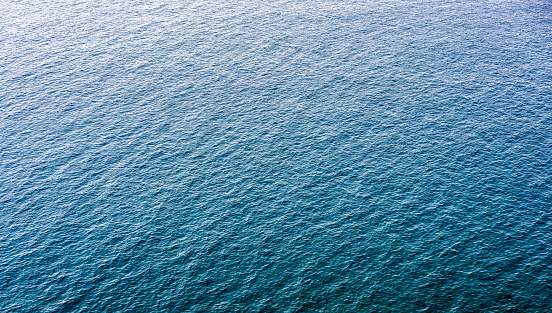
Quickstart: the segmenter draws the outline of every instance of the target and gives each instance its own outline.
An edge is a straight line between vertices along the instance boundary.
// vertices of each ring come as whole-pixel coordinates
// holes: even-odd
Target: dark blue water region
[[[494,1],[332,1],[328,0],[280,1],[27,1],[8,0],[0,3],[0,239],[0,312],[552,312],[552,7],[550,1],[528,0]]]

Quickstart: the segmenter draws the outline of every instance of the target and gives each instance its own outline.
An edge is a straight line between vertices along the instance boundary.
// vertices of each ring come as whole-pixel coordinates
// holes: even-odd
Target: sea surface
[[[552,3],[548,0],[371,0],[185,1],[4,0],[0,2],[0,312],[552,312]]]

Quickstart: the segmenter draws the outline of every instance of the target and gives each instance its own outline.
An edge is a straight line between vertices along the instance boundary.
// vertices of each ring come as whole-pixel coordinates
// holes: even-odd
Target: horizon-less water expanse
[[[552,4],[549,0],[473,1],[331,0],[282,1],[175,1],[8,0],[0,2],[0,312],[552,312]]]

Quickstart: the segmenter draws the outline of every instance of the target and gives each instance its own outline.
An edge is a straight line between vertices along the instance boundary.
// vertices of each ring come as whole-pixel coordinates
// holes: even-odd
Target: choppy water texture
[[[552,312],[552,2],[545,0],[479,1],[255,1],[4,1],[0,6],[0,312]]]

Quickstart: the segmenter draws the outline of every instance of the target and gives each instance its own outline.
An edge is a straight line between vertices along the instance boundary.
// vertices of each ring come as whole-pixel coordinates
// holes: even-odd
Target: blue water
[[[175,1],[7,0],[0,3],[0,312],[552,312],[552,6],[549,0],[365,1],[291,0]]]

